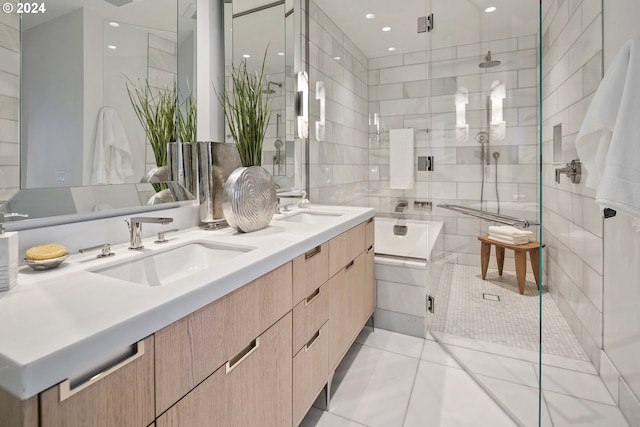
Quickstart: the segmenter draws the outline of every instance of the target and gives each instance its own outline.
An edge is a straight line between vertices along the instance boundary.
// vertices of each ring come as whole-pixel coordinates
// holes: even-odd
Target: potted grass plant
[[[231,173],[225,182],[222,195],[222,208],[224,216],[230,226],[242,232],[254,231],[265,227],[269,224],[276,209],[276,186],[270,173],[261,166],[262,148],[272,110],[272,100],[267,89],[268,79],[265,72],[266,51],[259,72],[250,72],[247,68],[246,60],[242,60],[239,65],[232,65],[230,72],[230,86],[216,93],[224,113],[227,125],[236,145],[242,166]]]

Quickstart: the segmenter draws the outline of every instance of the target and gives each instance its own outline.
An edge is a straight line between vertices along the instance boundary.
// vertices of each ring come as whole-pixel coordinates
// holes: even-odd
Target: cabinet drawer
[[[41,427],[66,426],[100,427],[105,426],[134,427],[144,427],[153,422],[154,418],[154,337],[150,336],[134,346],[133,354],[90,378],[75,385],[67,380],[41,393],[40,397],[41,413]]]
[[[329,254],[329,242],[325,243],[314,248],[293,260],[293,303],[297,304],[328,280],[329,274],[328,266]]]
[[[205,307],[157,332],[156,337],[156,414],[159,415],[211,374],[251,341],[292,309],[292,264],[289,262]]]
[[[329,318],[329,303],[328,286],[324,285],[317,289],[301,301],[293,310],[293,348],[294,354],[308,342],[308,341]]]
[[[157,427],[209,427],[213,426],[236,427],[258,426],[271,427],[286,427],[292,424],[292,354],[291,350],[292,318],[289,313],[236,355],[156,420]]]
[[[294,357],[293,362],[293,425],[296,426],[300,423],[322,389],[327,381],[329,371],[328,364],[328,325],[326,324],[320,328]]]
[[[365,250],[365,223],[362,223],[357,226],[345,232],[329,241],[329,277],[334,275],[343,268]]]
[[[365,247],[367,250],[375,244],[375,220],[374,218],[370,218],[369,220],[365,222]]]

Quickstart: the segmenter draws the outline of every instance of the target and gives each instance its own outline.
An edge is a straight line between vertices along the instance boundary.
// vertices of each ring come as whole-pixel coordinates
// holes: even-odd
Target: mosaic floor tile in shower
[[[437,310],[431,330],[538,352],[539,320],[539,295],[532,275],[528,274],[524,295],[519,294],[515,274],[505,271],[503,276],[499,276],[497,270],[490,269],[487,273],[486,280],[482,280],[480,268],[476,266],[454,265],[450,264],[445,267],[451,268],[451,275],[442,275],[451,279],[439,282],[436,297]],[[543,353],[581,360],[589,360],[584,352],[549,293],[544,291],[542,296],[543,312]]]

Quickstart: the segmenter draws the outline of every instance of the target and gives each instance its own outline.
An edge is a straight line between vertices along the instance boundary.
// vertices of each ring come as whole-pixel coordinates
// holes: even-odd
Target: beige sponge
[[[29,248],[26,253],[26,260],[34,260],[38,261],[43,260],[47,260],[61,257],[67,254],[67,250],[64,246],[57,244],[43,244],[45,245],[40,245]]]

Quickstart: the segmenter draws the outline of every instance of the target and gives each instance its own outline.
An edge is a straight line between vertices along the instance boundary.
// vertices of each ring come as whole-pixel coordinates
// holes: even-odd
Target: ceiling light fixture
[[[382,30],[382,31],[387,32],[391,30],[391,27],[385,26],[387,27],[383,27]]]
[[[390,47],[389,46],[388,51],[394,51],[397,49],[394,47]]]
[[[242,57],[245,58],[249,58],[252,57],[248,54],[243,54]]]
[[[367,13],[365,16],[366,19],[373,19],[375,18],[375,14],[371,13]]]
[[[486,13],[491,13],[497,10],[498,9],[494,6],[489,6],[491,7],[487,7],[485,10]]]
[[[112,27],[118,27],[121,25],[117,22],[112,21],[108,23],[110,24],[109,25]]]
[[[332,59],[336,60],[340,60],[342,58],[340,56],[336,56]]]
[[[107,45],[107,48],[113,50],[117,49],[117,46],[113,45]]]
[[[283,56],[286,54],[283,52],[278,52],[277,55],[279,56]]]

